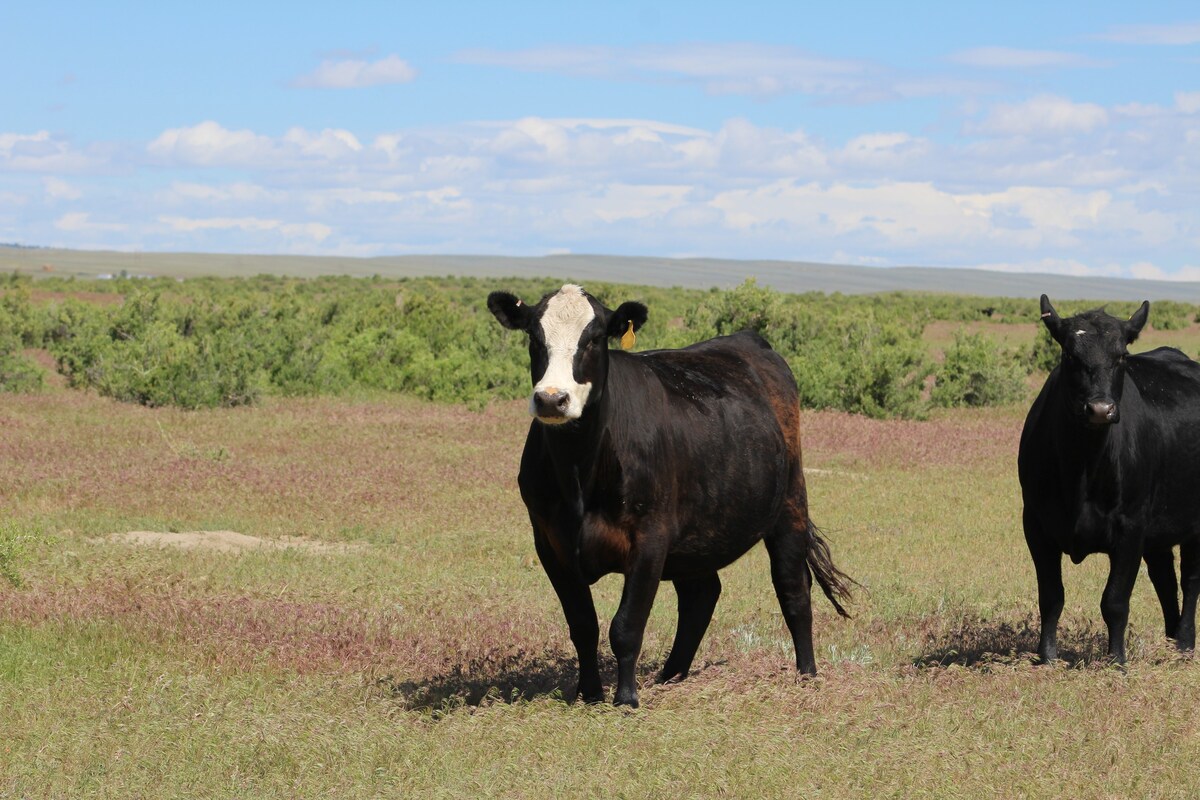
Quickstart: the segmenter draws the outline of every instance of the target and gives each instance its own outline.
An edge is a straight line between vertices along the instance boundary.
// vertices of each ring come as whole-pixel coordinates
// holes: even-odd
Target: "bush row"
[[[43,371],[23,356],[21,352],[26,346],[34,346],[40,342],[40,327],[37,322],[37,315],[30,303],[28,286],[14,284],[0,296],[0,392],[24,392],[35,391],[43,387],[44,375]]]
[[[40,384],[41,371],[20,357],[21,347],[48,347],[69,385],[140,404],[199,408],[251,404],[263,395],[310,395],[376,389],[480,407],[491,399],[520,398],[529,388],[525,336],[503,330],[486,310],[486,293],[501,285],[533,302],[556,284],[537,280],[424,279],[402,280],[335,278],[304,280],[263,276],[247,279],[123,280],[87,285],[87,291],[121,293],[121,303],[91,303],[68,299],[33,305],[27,281],[11,280],[0,297],[0,388],[28,389]],[[1022,397],[1031,371],[1048,369],[1057,360],[1057,349],[1045,338],[1026,348],[1005,348],[978,334],[959,333],[937,362],[920,336],[928,322],[988,319],[1036,325],[1036,301],[905,294],[854,296],[780,293],[748,281],[730,291],[663,289],[591,283],[588,290],[613,306],[626,299],[640,299],[650,307],[650,322],[639,336],[639,349],[675,347],[746,328],[760,332],[792,364],[804,404],[882,417],[920,417],[932,406],[991,405]],[[1190,305],[1162,303],[1155,308],[1155,326],[1183,326],[1195,316]],[[82,286],[56,279],[37,283],[38,289],[70,295]]]

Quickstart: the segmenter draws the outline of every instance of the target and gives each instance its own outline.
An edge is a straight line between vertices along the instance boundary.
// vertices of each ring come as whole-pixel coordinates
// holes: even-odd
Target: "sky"
[[[842,2],[464,3],[135,3],[107,3],[6,3],[0,48],[0,242],[85,249],[369,256],[466,253],[523,256],[568,253],[795,260],[882,266],[939,266],[1200,281],[1200,5],[1191,2]]]

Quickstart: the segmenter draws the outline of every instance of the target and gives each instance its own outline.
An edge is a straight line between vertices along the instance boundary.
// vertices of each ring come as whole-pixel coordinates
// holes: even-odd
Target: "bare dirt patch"
[[[132,531],[121,533],[115,533],[107,537],[106,541],[154,547],[177,547],[183,549],[198,549],[234,553],[260,549],[278,550],[293,549],[316,553],[344,552],[352,547],[343,543],[329,543],[296,536],[286,536],[275,539],[266,539],[233,531],[191,531],[185,532]]]

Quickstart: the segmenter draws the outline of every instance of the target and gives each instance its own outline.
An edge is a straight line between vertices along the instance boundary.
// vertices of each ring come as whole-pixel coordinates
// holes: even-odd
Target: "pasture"
[[[812,513],[828,534],[837,563],[863,583],[850,621],[839,620],[822,597],[815,602],[819,678],[798,680],[761,547],[724,573],[724,593],[690,679],[674,686],[649,684],[673,636],[673,596],[664,588],[650,623],[641,667],[643,709],[633,712],[563,703],[574,682],[571,648],[556,600],[536,560],[514,478],[527,420],[522,402],[500,402],[478,412],[391,396],[266,400],[260,407],[190,411],[144,408],[53,386],[41,394],[0,397],[0,559],[19,584],[0,587],[0,702],[6,725],[0,753],[0,796],[308,797],[977,796],[1186,797],[1200,790],[1197,723],[1200,671],[1164,643],[1152,591],[1144,576],[1135,591],[1128,671],[1105,667],[1103,630],[1096,607],[1105,566],[1097,557],[1067,571],[1061,667],[1034,667],[1034,578],[1021,536],[1014,462],[1022,408],[941,411],[928,421],[879,421],[830,411],[803,414]],[[195,541],[188,548],[114,539],[129,531],[235,531],[282,547]],[[602,622],[614,611],[621,583],[610,576],[596,586]]]

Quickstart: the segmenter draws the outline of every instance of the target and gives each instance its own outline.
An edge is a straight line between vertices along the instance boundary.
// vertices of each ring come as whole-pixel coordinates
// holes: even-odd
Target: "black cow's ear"
[[[1124,325],[1126,343],[1131,345],[1137,338],[1148,319],[1149,307],[1149,301],[1144,301],[1137,311],[1134,313]]]
[[[487,304],[490,311],[505,329],[528,331],[532,317],[532,313],[527,305],[513,294],[506,292],[496,291],[489,294]]]
[[[610,337],[621,337],[628,331],[630,322],[632,322],[634,331],[639,330],[648,318],[648,310],[644,304],[631,301],[621,304],[609,317],[606,334]]]
[[[1061,344],[1061,340],[1062,321],[1055,309],[1053,307],[1047,295],[1043,294],[1040,299],[1041,318],[1053,338]]]

